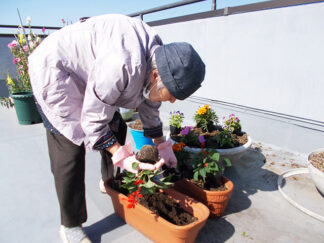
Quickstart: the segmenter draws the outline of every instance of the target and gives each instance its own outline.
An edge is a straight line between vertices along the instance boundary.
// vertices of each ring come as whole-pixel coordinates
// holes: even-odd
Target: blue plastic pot
[[[143,145],[154,145],[154,144],[151,138],[148,138],[144,136],[144,131],[140,130],[135,130],[129,127],[130,131],[135,143],[136,149],[139,150],[141,149]]]

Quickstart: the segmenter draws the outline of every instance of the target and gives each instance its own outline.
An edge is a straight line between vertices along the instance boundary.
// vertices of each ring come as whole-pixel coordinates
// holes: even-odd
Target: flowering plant
[[[15,64],[18,75],[17,79],[13,79],[9,73],[7,73],[7,84],[10,95],[17,92],[25,92],[32,91],[30,82],[30,78],[28,72],[28,57],[35,49],[41,42],[41,38],[36,35],[31,29],[30,25],[31,21],[28,16],[27,22],[29,29],[29,34],[27,35],[24,27],[20,26],[17,31],[17,35],[15,35],[15,39],[7,45],[13,55],[13,64]],[[8,108],[13,106],[12,101],[8,98],[1,98],[1,105],[7,106]],[[43,27],[43,33],[46,31]]]
[[[179,111],[173,111],[175,112],[170,112],[170,116],[169,123],[170,126],[173,126],[177,128],[181,128],[182,123],[184,118],[184,114]]]
[[[216,180],[220,180],[222,175],[224,174],[225,168],[226,167],[230,167],[231,163],[229,159],[227,158],[220,160],[220,155],[216,150],[212,149],[206,149],[204,148],[204,144],[202,142],[202,148],[200,152],[193,158],[192,165],[194,169],[193,170],[193,179],[196,181],[202,180],[205,184],[207,176],[208,177],[215,177]]]
[[[224,148],[231,148],[235,147],[236,143],[236,142],[233,136],[231,131],[226,129],[222,130],[224,131],[219,132],[217,136],[216,135],[216,140],[219,146],[219,147]]]
[[[169,187],[173,183],[169,182],[170,177],[162,177],[163,171],[157,170],[152,171],[146,170],[139,170],[137,174],[132,173],[127,171],[123,172],[125,173],[123,177],[121,187],[127,190],[129,194],[128,195],[128,208],[134,208],[140,198],[141,199],[145,195],[153,194],[160,189],[164,189]],[[133,164],[133,168],[136,169],[138,165],[135,161]],[[160,178],[157,181],[156,178]]]
[[[182,143],[186,144],[190,144],[190,146],[200,146],[199,139],[198,141],[198,136],[195,132],[191,126],[187,126],[183,128],[180,133],[181,133],[181,137],[180,139]]]
[[[209,105],[204,105],[204,106],[199,108],[196,113],[194,117],[195,122],[196,120],[197,126],[199,126],[205,131],[209,131],[208,126],[210,124],[216,123],[218,122],[218,118],[215,112],[211,109]]]
[[[186,166],[187,161],[190,159],[191,152],[187,151],[188,150],[183,149],[186,145],[185,143],[181,142],[177,143],[174,143],[172,147],[174,153],[176,157],[178,162],[177,165],[178,168],[181,169]]]
[[[230,130],[231,132],[236,134],[241,132],[241,128],[242,128],[240,123],[240,119],[236,116],[234,114],[230,114],[228,119],[225,117],[223,117],[223,129],[226,130]]]

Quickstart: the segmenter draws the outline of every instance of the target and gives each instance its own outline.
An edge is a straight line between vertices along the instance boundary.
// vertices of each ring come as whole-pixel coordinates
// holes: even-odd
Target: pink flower
[[[10,48],[10,49],[17,46],[17,42],[18,41],[14,40],[12,42],[8,44],[8,48]]]
[[[45,30],[46,30],[44,26],[42,29],[43,34],[44,32],[45,34]]]
[[[14,58],[13,60],[13,64],[15,64],[15,65],[21,60],[18,58]]]
[[[27,45],[23,46],[24,53],[25,52],[29,51],[28,50],[28,46]]]
[[[200,135],[198,138],[198,139],[200,143],[204,143],[206,141],[203,135]]]
[[[63,19],[61,19],[62,23],[65,24],[65,20]]]
[[[23,65],[21,65],[17,68],[22,69],[23,69]]]

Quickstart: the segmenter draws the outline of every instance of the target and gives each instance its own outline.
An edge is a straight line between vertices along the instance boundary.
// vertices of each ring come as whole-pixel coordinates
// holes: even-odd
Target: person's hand
[[[163,159],[167,167],[168,166],[170,168],[176,168],[177,164],[177,159],[172,149],[172,145],[171,141],[167,141],[162,143],[161,143],[157,146],[160,156],[161,159]]]
[[[133,173],[137,173],[137,170],[152,170],[159,169],[164,164],[164,160],[162,159],[155,164],[143,163],[137,160],[135,155],[131,152],[131,148],[130,144],[126,144],[128,145],[122,146],[114,153],[112,158],[113,164],[128,171]],[[135,169],[133,168],[133,164],[134,162],[138,164],[137,168]]]
[[[115,165],[128,171],[136,174],[139,169],[144,170],[155,170],[155,166],[151,164],[147,163],[143,163],[137,160],[135,155],[132,155],[122,160],[116,164]],[[138,166],[135,170],[133,167],[133,164],[134,162],[138,164]]]

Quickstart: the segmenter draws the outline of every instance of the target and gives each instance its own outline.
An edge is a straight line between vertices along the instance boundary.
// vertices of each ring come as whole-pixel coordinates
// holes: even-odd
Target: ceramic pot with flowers
[[[218,124],[218,118],[214,110],[209,105],[205,105],[198,109],[194,117],[197,126],[183,126],[181,132],[176,136],[170,134],[170,137],[173,142],[182,142],[186,145],[185,149],[195,154],[199,153],[201,149],[201,141],[204,140],[204,145],[206,148],[217,149],[217,150],[222,158],[229,158],[234,165],[238,162],[247,150],[251,147],[252,143],[251,137],[243,131],[242,133],[242,127],[239,118],[232,113],[228,118],[224,117],[223,118],[222,124]]]
[[[25,30],[23,26],[18,28],[17,33],[18,31],[17,38],[7,45],[13,56],[13,64],[15,64],[18,76],[14,79],[8,72],[6,77],[7,85],[10,97],[4,97],[0,99],[0,104],[7,107],[7,108],[15,106],[16,112],[18,118],[19,124],[30,124],[41,123],[42,121],[41,117],[36,107],[34,99],[30,82],[30,78],[28,72],[28,58],[30,54],[34,51],[36,47],[40,44],[41,40],[36,34],[32,32],[30,24],[30,18],[27,22],[29,30],[29,34],[25,34]]]

